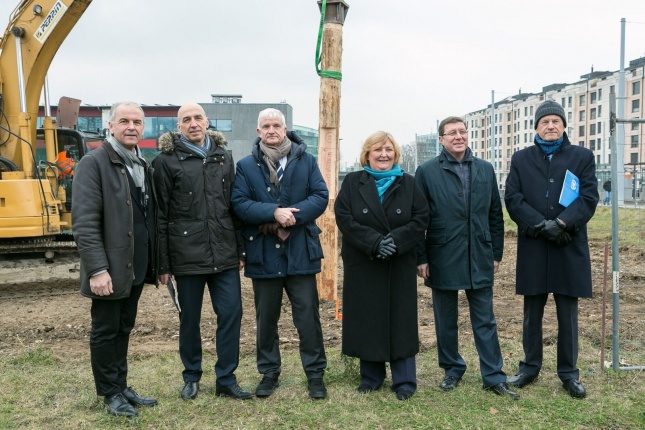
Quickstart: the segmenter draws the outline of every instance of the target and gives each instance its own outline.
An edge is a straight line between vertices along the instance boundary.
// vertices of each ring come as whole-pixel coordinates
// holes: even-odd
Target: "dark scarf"
[[[189,141],[186,137],[181,134],[179,134],[180,139],[187,149],[191,152],[196,156],[202,159],[206,159],[210,150],[211,146],[211,142],[209,137],[210,136],[206,135],[203,145],[201,146],[196,145]]]
[[[564,140],[564,135],[557,140],[549,142],[542,140],[537,133],[535,136],[535,141],[537,144],[546,155],[550,155],[560,148]]]
[[[383,202],[383,197],[388,188],[392,185],[396,178],[403,176],[403,171],[399,165],[394,165],[392,169],[387,171],[379,171],[372,169],[366,165],[363,169],[375,179],[377,191],[380,199],[381,203]]]

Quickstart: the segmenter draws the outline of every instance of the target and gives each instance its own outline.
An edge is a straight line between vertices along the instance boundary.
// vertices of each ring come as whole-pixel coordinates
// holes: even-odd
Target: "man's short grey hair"
[[[138,103],[131,101],[122,101],[112,104],[109,115],[109,121],[114,124],[116,117],[116,111],[118,107],[125,106],[131,106],[137,108],[141,113],[144,126],[145,124],[145,114],[142,108]]]
[[[257,128],[260,128],[260,124],[262,120],[267,119],[279,119],[282,121],[282,125],[286,127],[286,122],[285,117],[283,113],[277,109],[273,108],[268,108],[261,111],[258,116],[258,123]]]

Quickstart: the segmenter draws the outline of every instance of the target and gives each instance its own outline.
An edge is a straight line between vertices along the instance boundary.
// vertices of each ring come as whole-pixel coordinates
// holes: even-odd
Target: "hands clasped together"
[[[392,237],[388,233],[381,241],[378,246],[376,255],[376,259],[387,260],[391,257],[396,254],[397,248]]]
[[[571,243],[572,240],[570,234],[565,229],[566,225],[560,220],[556,218],[555,220],[543,220],[538,224],[534,226],[534,238],[540,237],[540,236],[550,241],[555,243],[559,246],[565,246]]]

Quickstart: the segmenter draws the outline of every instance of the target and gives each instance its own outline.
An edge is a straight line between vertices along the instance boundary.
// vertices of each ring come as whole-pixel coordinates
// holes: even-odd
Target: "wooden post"
[[[318,220],[318,224],[322,231],[321,240],[324,256],[322,263],[321,273],[317,276],[319,296],[327,300],[337,300],[337,293],[338,235],[333,208],[338,191],[339,137],[340,104],[341,82],[337,77],[328,77],[325,71],[341,73],[342,41],[342,32],[344,20],[349,6],[342,0],[318,0],[318,4],[321,9],[325,5],[321,55],[321,79],[319,109],[319,124],[318,163],[329,190],[329,203],[326,211]]]

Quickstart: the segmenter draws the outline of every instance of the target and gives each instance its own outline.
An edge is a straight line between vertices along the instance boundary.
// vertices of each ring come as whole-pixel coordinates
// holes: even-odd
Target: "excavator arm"
[[[41,94],[48,69],[58,49],[89,5],[92,0],[22,0],[11,15],[9,23],[0,42],[0,87],[1,107],[0,124],[8,128],[28,142],[34,142],[36,135],[36,125]],[[33,156],[27,144],[4,130],[0,130],[0,155],[16,164],[28,179],[33,177]]]

